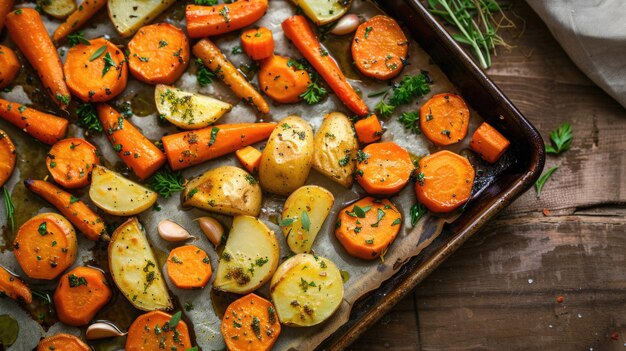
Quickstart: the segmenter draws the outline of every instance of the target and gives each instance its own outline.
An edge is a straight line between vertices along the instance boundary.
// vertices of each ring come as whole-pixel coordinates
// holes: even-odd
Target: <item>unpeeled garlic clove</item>
[[[188,231],[178,224],[172,221],[168,220],[163,220],[159,222],[157,228],[158,232],[162,239],[172,242],[182,241],[188,239],[192,237]]]
[[[87,328],[86,333],[86,339],[93,340],[114,337],[118,337],[123,336],[127,334],[118,329],[115,325],[105,322],[97,322],[92,324]]]
[[[220,222],[215,219],[216,218],[206,216],[208,217],[201,217],[197,219],[200,228],[212,244],[216,247],[220,245],[224,231],[224,229]]]
[[[359,17],[354,14],[347,14],[342,17],[337,23],[334,28],[329,32],[336,35],[345,35],[354,32],[358,26],[360,22]]]

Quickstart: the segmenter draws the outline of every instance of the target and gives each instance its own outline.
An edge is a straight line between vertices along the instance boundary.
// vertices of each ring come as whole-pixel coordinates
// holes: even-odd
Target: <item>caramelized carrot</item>
[[[274,49],[274,42],[272,32],[268,29],[264,27],[260,27],[258,28],[254,28],[244,31],[240,37],[243,50],[248,56],[254,60],[260,60],[268,58],[273,55]]]
[[[87,205],[69,193],[48,182],[40,180],[26,179],[24,183],[27,189],[42,197],[60,211],[63,215],[67,217],[72,224],[90,240],[99,240],[108,241],[109,238],[106,232],[105,224],[103,219],[92,211]]]
[[[262,17],[265,13],[268,7],[268,0],[241,0],[230,4],[223,4],[211,6],[187,5],[186,10],[187,31],[191,38],[198,38],[218,35],[230,32],[251,25]]]
[[[453,144],[458,142],[465,138],[468,129],[470,112],[461,96],[446,93],[435,95],[420,108],[420,129],[425,136],[436,145],[443,146]]]
[[[122,50],[104,38],[89,40],[90,45],[86,45],[81,43],[69,49],[63,69],[64,68],[67,84],[72,93],[85,102],[101,102],[110,100],[121,93],[125,88],[127,83],[127,69],[126,60]]]
[[[443,150],[422,158],[419,162],[419,171],[415,188],[418,201],[424,205],[432,212],[449,212],[466,203],[470,197],[475,174],[473,167],[466,158],[447,150]]]
[[[110,289],[104,275],[100,270],[89,267],[77,267],[72,270],[61,277],[54,293],[54,303],[56,312],[60,321],[71,326],[80,326],[88,324],[94,317],[99,310],[107,304],[113,294]]]
[[[262,113],[269,113],[269,106],[260,94],[225,56],[215,44],[207,39],[201,39],[193,48],[193,54],[201,59],[206,67],[210,70],[220,79],[239,97]],[[240,1],[236,3],[245,3],[245,1]]]
[[[39,13],[35,9],[27,8],[21,8],[9,13],[6,17],[6,25],[9,33],[13,41],[31,64],[37,73],[51,99],[64,110],[71,100],[70,92],[65,82],[62,64],[59,56],[47,32]]]
[[[189,42],[184,32],[180,29],[168,23],[158,23],[140,28],[138,32],[128,44],[129,54],[129,63],[131,74],[137,79],[150,84],[171,84],[179,78],[185,71],[190,61],[190,53]]]
[[[0,187],[2,187],[5,183],[11,176],[13,172],[15,166],[16,160],[16,152],[15,147],[13,143],[7,134],[2,130],[0,130]]]
[[[0,4],[0,32],[2,31],[5,21],[7,15],[11,10],[13,6],[14,2],[14,0],[3,0]]]
[[[32,302],[32,295],[29,287],[25,284],[18,278],[12,274],[7,271],[4,267],[0,266],[0,296],[7,296],[12,299],[17,301],[22,300],[29,304]]]
[[[402,71],[408,52],[408,46],[409,42],[397,22],[388,16],[380,15],[372,18],[363,23],[358,27],[352,43],[351,51],[354,62],[358,70],[366,76],[381,80],[387,80],[396,76]]]
[[[15,257],[21,268],[32,279],[54,279],[74,263],[77,255],[77,241],[74,229],[68,220],[59,214],[51,213],[42,213],[25,222],[19,229],[13,242]]]
[[[402,216],[392,202],[387,199],[376,199],[372,197],[366,197],[353,204],[348,206],[341,211],[336,225],[335,234],[337,238],[349,254],[362,259],[371,260],[384,255],[390,245],[395,239],[401,226],[402,220]]]
[[[170,279],[175,286],[182,289],[192,289],[203,288],[208,282],[212,274],[212,272],[210,260],[206,252],[194,245],[185,245],[173,249],[168,256],[166,269]]]
[[[19,71],[21,65],[17,57],[14,52],[10,48],[0,44],[0,89],[4,88],[13,82]]]
[[[69,334],[60,333],[46,338],[40,341],[37,347],[37,351],[48,351],[52,350],[59,351],[89,351],[92,349],[77,337]]]
[[[64,22],[58,26],[53,35],[53,40],[57,42],[84,25],[90,19],[101,9],[106,5],[107,1],[105,0],[85,0],[80,3],[77,10],[68,16]]]
[[[110,106],[106,104],[99,104],[97,107],[99,118],[110,142],[115,150],[129,168],[142,180],[146,179],[159,169],[165,163],[166,159],[164,154],[134,126],[120,114]]]
[[[510,145],[509,139],[507,139],[494,128],[484,121],[474,133],[470,142],[470,148],[482,156],[481,157],[490,163],[495,163],[504,153]]]
[[[162,139],[163,146],[170,166],[173,170],[177,170],[192,166],[227,154],[235,151],[241,148],[258,142],[266,139],[270,136],[276,125],[273,123],[251,123],[247,124],[231,124],[217,125],[197,130],[185,132],[164,136]]]
[[[410,156],[406,150],[393,142],[382,142],[368,145],[361,151],[357,155],[357,181],[366,192],[370,194],[381,195],[391,195],[400,191],[408,182],[411,174],[414,168]]]
[[[24,105],[19,104],[0,99],[0,118],[5,120],[16,126],[45,144],[51,145],[62,139],[65,136],[69,122],[65,119],[29,108]]]
[[[375,114],[372,114],[366,118],[360,120],[355,123],[354,126],[359,142],[363,144],[366,144],[374,142],[380,139],[383,133],[382,127],[378,118]]]
[[[273,304],[267,300],[260,297],[252,293],[236,300],[229,305],[224,314],[221,327],[221,332],[227,347],[231,351],[270,351],[280,334],[281,328]]]
[[[300,52],[317,71],[333,90],[339,99],[352,111],[360,116],[368,115],[368,108],[348,82],[346,78],[334,60],[322,46],[307,21],[303,16],[297,15],[288,18],[281,24],[286,37],[291,40],[296,47]]]
[[[89,176],[94,166],[100,164],[97,152],[96,147],[84,139],[78,138],[69,138],[60,141],[54,144],[48,154],[46,160],[47,167],[55,182],[68,189],[84,187],[89,183]]]
[[[259,168],[262,156],[261,151],[251,146],[247,146],[243,148],[236,151],[236,156],[244,168],[249,172],[253,174],[257,172]]]
[[[125,351],[139,351],[158,350],[162,349],[169,350],[186,350],[191,348],[191,343],[188,328],[185,322],[180,320],[178,322],[167,313],[160,311],[151,311],[140,316],[133,322],[128,331],[125,347]]]
[[[262,61],[258,75],[259,85],[262,91],[273,100],[282,103],[294,103],[301,100],[301,95],[306,91],[308,86],[311,82],[309,74],[306,70],[298,70],[293,66],[289,65],[290,58],[279,56],[273,56]]]

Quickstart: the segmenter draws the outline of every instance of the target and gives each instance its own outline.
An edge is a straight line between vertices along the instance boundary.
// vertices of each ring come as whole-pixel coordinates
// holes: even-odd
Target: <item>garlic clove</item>
[[[157,228],[158,232],[162,239],[172,242],[182,241],[188,239],[192,237],[188,231],[178,224],[172,221],[168,220],[163,220],[159,222]]]
[[[206,216],[208,217],[201,217],[197,219],[200,228],[209,240],[215,247],[219,246],[222,240],[222,237],[224,233],[224,229],[220,222],[215,219],[216,218]]]
[[[86,333],[86,340],[94,340],[98,339],[114,337],[118,337],[126,335],[127,333],[121,331],[114,325],[110,323],[106,322],[97,322],[92,324],[87,328]]]
[[[348,14],[339,19],[334,28],[329,32],[336,35],[345,35],[354,32],[357,28],[360,22],[359,17],[354,14]]]

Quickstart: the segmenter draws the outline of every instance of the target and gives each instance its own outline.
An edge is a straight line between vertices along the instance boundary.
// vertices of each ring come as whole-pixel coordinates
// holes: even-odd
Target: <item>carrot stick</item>
[[[74,229],[68,220],[56,213],[42,213],[25,222],[19,229],[13,243],[15,257],[21,268],[31,279],[54,279],[74,263],[77,255],[77,241]]]
[[[343,209],[340,213],[336,227],[335,234],[337,238],[349,254],[362,259],[371,260],[383,255],[383,257],[389,246],[395,239],[401,226],[402,216],[393,203],[386,199],[376,199],[372,197],[366,197]]]
[[[247,146],[243,148],[236,151],[236,156],[241,163],[247,171],[253,174],[257,172],[259,168],[262,156],[261,151],[251,146]]]
[[[16,301],[20,299],[29,304],[32,302],[32,295],[29,287],[25,284],[18,278],[9,273],[4,267],[0,266],[0,296],[7,296],[12,299]]]
[[[224,4],[211,6],[187,5],[186,10],[187,32],[191,38],[197,38],[213,36],[237,30],[252,24],[261,18],[265,13],[268,7],[268,0],[241,0],[230,4]]]
[[[18,59],[13,50],[3,45],[0,45],[0,89],[4,88],[13,82],[19,71],[21,65]]]
[[[52,100],[63,109],[66,109],[71,99],[71,95],[65,82],[62,64],[59,56],[47,32],[39,13],[35,9],[27,8],[21,8],[9,13],[6,17],[6,25],[9,33],[13,41],[31,64],[37,73]]]
[[[381,124],[376,115],[372,114],[366,118],[358,121],[354,124],[354,126],[359,142],[363,144],[366,144],[374,142],[380,139],[382,135],[383,131]]]
[[[77,337],[69,334],[60,333],[46,338],[40,341],[37,347],[37,351],[45,351],[56,350],[61,351],[65,350],[78,351],[89,351],[92,349]]]
[[[48,154],[46,160],[46,164],[48,169],[56,183],[65,188],[71,189],[83,187],[89,184],[89,176],[94,166],[100,164],[95,146],[83,139],[79,138],[69,138],[60,141],[54,144]]]
[[[185,132],[164,136],[162,139],[163,146],[170,166],[173,170],[177,170],[192,166],[227,154],[235,151],[241,148],[258,142],[266,139],[270,136],[276,125],[273,123],[251,123],[247,124],[231,124],[217,125],[197,130]]]
[[[131,325],[128,331],[125,347],[125,351],[137,351],[158,350],[162,349],[169,350],[186,350],[191,348],[191,343],[188,328],[185,322],[180,320],[174,325],[170,314],[160,311],[152,311],[139,316]]]
[[[80,231],[90,240],[97,240],[108,241],[110,239],[106,231],[104,220],[96,214],[84,203],[69,193],[48,182],[40,180],[27,179],[23,182],[29,190],[40,196],[50,203],[62,213]]]
[[[2,130],[0,130],[0,187],[2,187],[5,183],[11,176],[13,172],[15,166],[16,160],[16,152],[15,147],[12,141],[6,133]]]
[[[244,31],[240,37],[243,50],[248,56],[254,60],[260,60],[271,57],[274,51],[274,42],[272,32],[268,29],[264,27],[257,28],[254,28]]]
[[[247,351],[251,350],[260,351],[270,351],[280,334],[281,328],[273,304],[267,300],[260,297],[252,293],[249,294],[236,300],[229,305],[224,314],[221,327],[221,331],[228,350],[233,351]]]
[[[0,4],[0,32],[2,31],[5,21],[7,15],[11,10],[13,6],[14,2],[14,0],[3,0]]]
[[[470,142],[470,148],[482,156],[482,158],[491,163],[495,163],[504,153],[510,145],[509,139],[507,139],[494,128],[484,121],[474,133]]]
[[[273,100],[282,103],[294,103],[301,100],[301,95],[306,91],[308,86],[311,82],[309,74],[306,70],[298,70],[293,66],[289,66],[289,58],[281,56],[273,56],[262,61],[260,69],[258,73],[259,86],[262,91]]]
[[[443,150],[422,158],[419,162],[419,171],[415,188],[418,201],[427,207],[430,211],[439,213],[451,211],[462,205],[468,201],[470,197],[475,174],[473,167],[466,158],[447,150]]]
[[[332,57],[328,53],[321,45],[317,37],[313,32],[305,17],[298,15],[287,18],[281,25],[286,37],[291,40],[296,47],[301,53],[317,71],[333,90],[341,101],[352,111],[360,116],[368,115],[368,108],[351,86]]]
[[[64,275],[60,278],[56,289],[54,293],[54,303],[56,312],[60,321],[71,326],[80,326],[88,324],[94,317],[99,310],[107,304],[113,294],[108,286],[107,281],[104,275],[100,270],[89,267],[77,267]]]
[[[90,19],[101,9],[106,5],[107,1],[105,0],[85,0],[79,5],[78,9],[68,16],[64,22],[58,26],[53,35],[53,40],[57,42],[84,25]]]
[[[165,163],[166,159],[165,155],[135,127],[127,120],[126,120],[115,110],[110,106],[106,104],[99,104],[97,107],[99,118],[106,133],[114,149],[126,164],[139,178],[143,180],[149,177],[161,167]]]
[[[0,117],[16,126],[45,144],[51,145],[62,139],[65,136],[69,122],[65,119],[29,108],[24,105],[19,104],[0,99]]]
[[[391,195],[400,191],[408,182],[414,168],[409,153],[403,148],[392,142],[384,142],[367,145],[357,156],[357,181],[366,192],[370,194],[381,195]]]
[[[201,39],[193,48],[193,54],[201,59],[206,67],[212,71],[219,78],[239,97],[254,107],[263,114],[269,113],[269,106],[259,93],[224,55],[214,43],[207,39]],[[245,3],[244,0],[239,2]]]
[[[469,122],[470,112],[461,96],[446,93],[435,95],[420,107],[420,128],[422,132],[430,141],[439,146],[451,145],[464,139],[467,133]]]
[[[168,256],[166,270],[170,279],[175,286],[182,289],[194,289],[203,288],[209,282],[212,272],[210,260],[206,252],[193,245],[185,245],[173,249]]]

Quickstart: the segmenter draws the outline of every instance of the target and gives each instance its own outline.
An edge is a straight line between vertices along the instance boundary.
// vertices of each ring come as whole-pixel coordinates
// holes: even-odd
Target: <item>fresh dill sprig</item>
[[[164,198],[169,198],[172,194],[176,192],[181,191],[185,188],[184,186],[185,180],[181,172],[175,172],[170,170],[166,168],[163,170],[156,173],[148,183],[149,187],[160,195]]]

